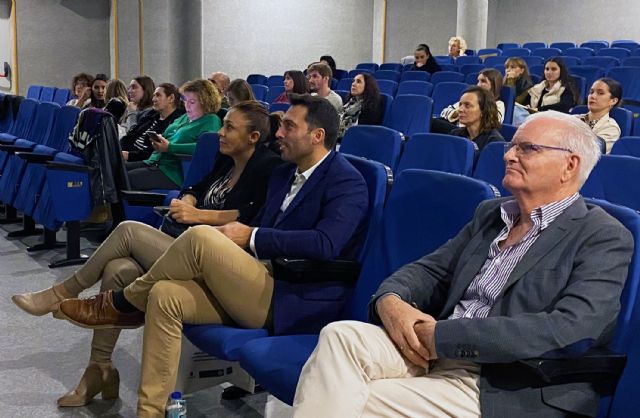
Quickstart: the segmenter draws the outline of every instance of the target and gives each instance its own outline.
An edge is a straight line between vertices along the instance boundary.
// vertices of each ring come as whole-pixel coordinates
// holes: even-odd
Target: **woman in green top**
[[[162,135],[150,135],[154,151],[148,160],[127,163],[127,168],[130,185],[133,190],[168,189],[178,189],[182,187],[183,176],[181,164],[175,154],[194,154],[197,139],[203,132],[217,132],[221,127],[221,119],[215,114],[220,108],[221,98],[216,88],[208,80],[198,79],[185,83],[180,89],[185,107],[186,113],[168,126]]]

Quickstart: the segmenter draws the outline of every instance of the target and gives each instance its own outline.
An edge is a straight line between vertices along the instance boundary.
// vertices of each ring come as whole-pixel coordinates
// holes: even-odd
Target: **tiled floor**
[[[76,385],[88,360],[91,332],[53,318],[49,315],[44,317],[33,317],[19,310],[9,299],[13,294],[43,289],[63,280],[73,271],[74,267],[51,269],[47,267],[49,259],[63,254],[63,250],[51,251],[35,254],[27,254],[25,243],[31,244],[39,238],[31,237],[21,241],[5,239],[7,232],[18,228],[17,224],[0,227],[0,367],[0,417],[135,417],[136,396],[139,374],[142,330],[127,330],[122,333],[114,355],[114,364],[119,369],[121,378],[120,397],[117,401],[105,401],[98,399],[85,407],[58,409],[55,400]],[[267,396],[265,393],[250,396],[234,401],[220,401],[221,386],[198,392],[188,398],[188,417],[262,417]],[[89,295],[97,292],[97,286],[85,292]],[[90,247],[89,243],[85,241],[82,248]]]

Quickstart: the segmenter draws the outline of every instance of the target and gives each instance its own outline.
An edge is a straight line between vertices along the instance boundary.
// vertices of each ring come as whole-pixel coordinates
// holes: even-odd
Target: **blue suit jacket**
[[[259,227],[254,242],[257,255],[262,259],[271,259],[279,257],[325,260],[339,259],[356,260],[363,242],[366,230],[366,215],[368,211],[368,196],[366,184],[362,176],[342,155],[332,151],[313,173],[284,212],[280,212],[280,207],[292,184],[296,169],[296,165],[288,164],[274,170],[269,183],[266,202],[253,224]],[[278,281],[276,277],[272,302],[273,316],[273,329],[275,333],[313,332],[338,315],[348,296],[349,290],[345,284],[333,282],[325,283],[287,283]]]

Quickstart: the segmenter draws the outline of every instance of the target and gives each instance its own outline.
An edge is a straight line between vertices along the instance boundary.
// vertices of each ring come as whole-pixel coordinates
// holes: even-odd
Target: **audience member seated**
[[[127,167],[130,185],[133,190],[168,189],[176,189],[182,186],[183,176],[180,159],[174,154],[190,154],[194,152],[198,136],[204,132],[217,132],[221,126],[221,120],[215,113],[219,110],[221,99],[216,88],[207,80],[198,79],[185,83],[180,89],[186,112],[167,127],[163,134],[150,134],[154,151],[146,161],[127,162]]]
[[[341,109],[343,104],[341,96],[330,89],[330,84],[332,77],[332,73],[331,68],[327,64],[320,62],[310,65],[307,69],[307,74],[309,91],[314,95],[327,99],[334,107],[338,113]]]
[[[599,398],[594,384],[569,382],[550,385],[520,365],[517,360],[545,357],[564,358],[578,355],[582,350],[605,345],[612,337],[620,305],[619,301],[633,249],[633,240],[628,230],[599,207],[585,203],[578,192],[600,156],[594,134],[575,118],[554,111],[532,116],[517,131],[505,154],[506,169],[503,184],[515,197],[485,201],[479,206],[472,221],[463,228],[457,236],[432,253],[399,269],[382,283],[370,301],[369,312],[370,324],[354,321],[333,322],[322,330],[317,347],[304,367],[297,386],[293,414],[296,418],[319,417],[401,416],[458,417],[503,416],[551,417],[597,416]]]
[[[332,150],[336,141],[339,122],[337,113],[328,101],[308,95],[292,95],[290,108],[278,133],[283,159],[292,163],[275,169],[270,179],[265,206],[251,227],[239,222],[233,222],[217,228],[206,226],[192,227],[172,243],[147,272],[120,292],[105,292],[89,300],[69,299],[60,304],[60,314],[73,323],[85,327],[133,327],[145,324],[138,408],[138,417],[157,417],[163,415],[168,396],[175,386],[181,346],[181,323],[219,323],[248,328],[280,327],[282,303],[286,303],[287,322],[296,322],[290,326],[304,332],[307,320],[295,315],[300,309],[326,314],[341,309],[343,303],[300,299],[284,286],[275,286],[270,270],[263,261],[278,257],[305,258],[319,260],[354,260],[361,248],[368,202],[366,185],[360,173],[341,155]],[[300,284],[300,293],[307,288],[316,288],[314,284]]]
[[[606,153],[610,152],[613,145],[620,137],[621,131],[616,121],[608,115],[611,109],[620,105],[622,98],[622,85],[617,81],[610,78],[600,78],[592,84],[587,100],[588,114],[575,115],[587,124],[597,136],[606,146]]]
[[[110,79],[104,74],[96,74],[92,82],[91,86],[91,90],[89,98],[89,104],[84,100],[84,96],[79,98],[77,105],[83,102],[82,108],[84,109],[92,107],[95,108],[104,108],[106,103],[105,98],[105,92],[107,83]]]
[[[450,38],[448,42],[448,46],[449,56],[453,57],[454,59],[465,54],[467,47],[466,41],[461,37],[455,36]]]
[[[347,130],[352,126],[357,125],[381,125],[383,120],[384,112],[384,104],[375,77],[367,73],[363,73],[356,76],[353,80],[349,97],[340,112],[340,125],[338,138],[342,138]]]
[[[73,98],[69,100],[66,104],[70,106],[83,107],[90,104],[91,87],[93,82],[93,76],[86,73],[79,73],[73,77],[71,91],[73,95]]]
[[[329,55],[323,55],[322,57],[321,55],[319,62],[325,63],[326,64],[331,68],[332,74],[331,78],[335,78],[337,68],[336,63],[333,57]]]
[[[578,104],[578,93],[566,66],[561,58],[557,57],[552,57],[545,62],[544,71],[544,80],[529,89],[529,101],[525,105],[529,113],[534,113],[539,111],[554,110],[565,113],[568,113],[571,108]]]
[[[197,224],[220,225],[233,221],[249,223],[263,205],[266,197],[267,183],[274,168],[283,161],[264,146],[270,131],[270,118],[263,106],[256,102],[243,102],[230,110],[220,131],[220,154],[212,171],[197,185],[182,192],[181,197],[171,203],[170,216],[176,226],[188,226]],[[66,298],[72,297],[100,282],[101,291],[122,289],[150,269],[154,262],[169,248],[175,238],[141,223],[129,221],[120,224],[83,266],[63,282],[43,291],[12,296],[14,303],[30,314],[39,316],[53,312],[57,317],[59,303]],[[89,364],[76,388],[58,400],[58,406],[83,406],[102,391],[105,399],[118,397],[119,376],[112,363],[112,354],[119,335],[119,330],[95,330],[92,341]]]
[[[162,83],[155,90],[152,99],[152,111],[144,113],[120,141],[123,157],[125,161],[140,161],[148,159],[151,155],[153,151],[152,141],[150,137],[150,132],[164,132],[168,126],[178,118],[184,114],[183,104],[180,98],[180,93],[175,85],[168,83]]]
[[[307,80],[302,71],[296,70],[289,70],[284,73],[284,85],[285,91],[276,98],[273,103],[289,103],[288,95],[289,93],[302,94],[308,93],[308,85]]]
[[[428,44],[419,44],[414,53],[414,58],[415,60],[412,67],[409,69],[412,71],[423,71],[428,72],[432,74],[436,72],[441,71],[441,68],[431,53]]]
[[[222,99],[221,105],[221,109],[229,109],[229,103],[227,97],[227,91],[229,87],[231,81],[227,74],[223,72],[213,72],[208,78],[209,81],[212,82],[217,89]]]
[[[505,62],[505,70],[504,85],[514,87],[516,95],[515,102],[522,104],[525,104],[529,102],[529,96],[528,91],[534,85],[530,77],[527,63],[521,57],[510,57]]]
[[[128,91],[126,86],[120,79],[111,79],[107,84],[104,95],[105,105],[104,109],[113,115],[118,125],[118,134],[119,138],[125,135],[127,130],[123,125],[129,103],[128,96]]]
[[[476,154],[476,158],[485,146],[489,143],[499,141],[505,141],[498,130],[501,126],[497,107],[494,99],[492,93],[481,87],[477,86],[471,86],[461,95],[459,110],[459,122],[465,126],[452,130],[450,134],[456,136],[464,137],[474,142],[478,149]]]
[[[478,74],[477,81],[478,86],[490,92],[494,99],[497,107],[499,123],[502,123],[504,119],[505,107],[504,103],[499,99],[502,86],[502,75],[497,69],[485,69]],[[440,118],[432,119],[431,132],[448,134],[453,130],[464,125],[459,120],[459,112],[460,102],[456,102],[442,110]]]
[[[152,99],[155,89],[155,83],[150,77],[142,75],[131,80],[128,89],[128,94],[129,102],[123,123],[123,126],[128,130],[136,123],[137,123],[143,112],[151,110],[152,104]]]
[[[236,79],[231,82],[227,91],[227,97],[229,106],[234,106],[239,103],[243,101],[254,101],[256,100],[251,87],[245,80],[241,79]]]

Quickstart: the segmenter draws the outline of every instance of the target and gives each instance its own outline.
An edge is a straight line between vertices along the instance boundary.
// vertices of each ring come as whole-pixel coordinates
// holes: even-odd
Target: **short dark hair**
[[[328,64],[332,71],[332,77],[335,77],[336,69],[337,69],[335,60],[334,60],[332,56],[328,55],[324,55],[322,56],[321,56],[319,62],[324,61]]]
[[[484,90],[484,89],[476,85],[474,85],[466,89],[462,94],[470,93],[474,93],[477,97],[481,113],[480,126],[480,132],[486,132],[495,129],[499,129],[501,126],[497,106],[494,98],[492,92]]]
[[[621,104],[623,91],[622,85],[618,81],[608,77],[604,77],[595,81],[600,81],[604,83],[608,86],[610,92],[611,98],[617,98],[618,102],[612,107],[617,107]]]
[[[308,94],[301,95],[295,94],[290,94],[290,100],[291,106],[304,106],[307,110],[307,114],[304,121],[313,129],[320,128],[324,129],[325,133],[324,145],[327,150],[331,150],[335,145],[337,140],[339,125],[339,117],[337,111],[334,107],[328,100],[316,96],[312,96]]]
[[[143,95],[138,106],[139,109],[144,109],[148,108],[152,106],[152,100],[154,91],[156,86],[152,78],[144,75],[141,75],[134,78],[135,81],[141,86],[143,91]]]

